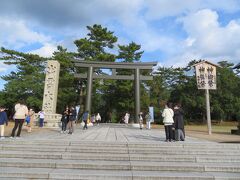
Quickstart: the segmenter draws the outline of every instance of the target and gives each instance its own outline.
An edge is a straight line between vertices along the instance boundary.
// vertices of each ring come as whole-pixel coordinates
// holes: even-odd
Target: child
[[[6,111],[5,113],[5,108],[1,107],[0,108],[0,126],[1,138],[0,139],[5,139],[4,134],[4,123],[6,123],[6,127],[8,125],[8,121]]]
[[[43,110],[39,111],[41,112],[38,112],[39,118],[39,127],[41,127],[42,128],[44,124],[44,116],[45,114]]]
[[[35,112],[34,113],[33,109],[30,109],[27,117],[29,117],[27,124],[28,128],[27,132],[31,133],[30,132],[32,131],[31,126],[32,128],[32,124],[34,120],[34,116]],[[27,122],[27,119],[26,120]]]

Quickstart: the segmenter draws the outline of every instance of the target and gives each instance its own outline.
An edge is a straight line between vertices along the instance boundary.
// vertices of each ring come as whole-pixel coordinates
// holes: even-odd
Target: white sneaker
[[[1,140],[5,139],[5,137],[1,137],[0,139],[3,139]]]
[[[15,137],[10,136],[10,139],[13,139]]]

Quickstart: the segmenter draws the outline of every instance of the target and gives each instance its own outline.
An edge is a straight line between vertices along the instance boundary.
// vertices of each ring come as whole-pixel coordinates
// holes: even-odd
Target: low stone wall
[[[59,128],[62,116],[61,114],[45,114],[44,123],[44,127],[47,128]],[[38,114],[35,114],[34,117],[33,125],[38,126],[39,126],[39,118]]]

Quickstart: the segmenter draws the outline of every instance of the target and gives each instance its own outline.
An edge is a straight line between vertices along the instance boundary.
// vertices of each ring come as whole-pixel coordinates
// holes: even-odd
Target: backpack
[[[25,123],[30,123],[30,116],[26,116],[25,121],[27,122]]]

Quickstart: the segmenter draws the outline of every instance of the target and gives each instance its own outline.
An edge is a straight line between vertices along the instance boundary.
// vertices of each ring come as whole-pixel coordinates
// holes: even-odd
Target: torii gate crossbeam
[[[138,115],[140,112],[140,80],[151,80],[154,78],[151,76],[144,76],[140,75],[140,70],[152,70],[153,66],[157,65],[157,62],[138,62],[134,63],[120,62],[109,62],[89,61],[77,60],[73,60],[74,63],[76,67],[87,68],[88,68],[88,73],[86,74],[75,74],[76,79],[77,78],[87,78],[87,96],[86,100],[85,111],[87,111],[91,112],[91,103],[92,85],[93,79],[114,79],[121,80],[119,79],[126,80],[134,80],[135,82],[135,116],[138,121]],[[93,74],[94,70],[94,68],[107,69],[112,69],[112,75],[101,75]],[[134,75],[117,75],[116,73],[116,69],[132,69],[135,71]]]

